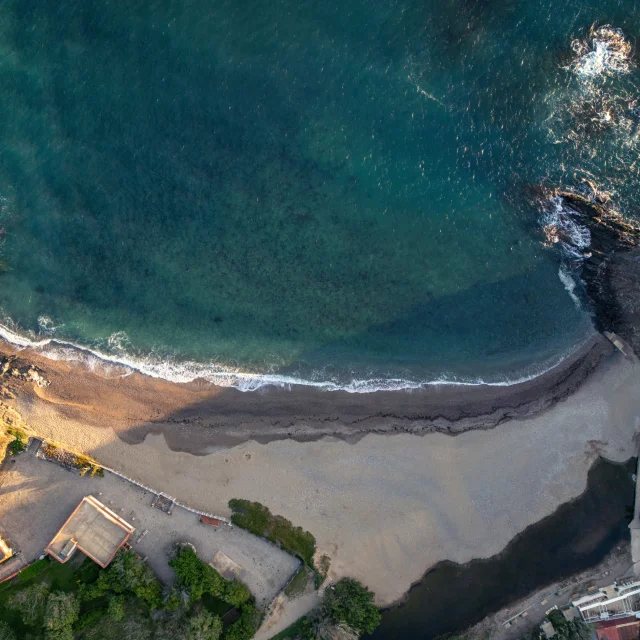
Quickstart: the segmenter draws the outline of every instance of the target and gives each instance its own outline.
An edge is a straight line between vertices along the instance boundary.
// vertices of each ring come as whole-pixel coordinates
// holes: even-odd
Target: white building
[[[577,608],[585,622],[590,623],[605,620],[610,620],[635,615],[640,616],[640,582],[633,579],[620,579],[614,584],[600,589],[591,594],[581,597],[571,603]]]

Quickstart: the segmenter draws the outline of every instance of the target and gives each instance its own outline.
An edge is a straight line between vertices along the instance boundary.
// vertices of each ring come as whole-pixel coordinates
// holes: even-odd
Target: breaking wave
[[[191,361],[181,362],[164,359],[155,356],[137,357],[121,353],[113,355],[68,341],[50,337],[40,339],[28,337],[6,324],[0,324],[0,338],[17,347],[33,349],[48,359],[80,362],[91,370],[110,377],[124,377],[136,372],[177,383],[187,383],[196,380],[204,380],[218,386],[231,387],[244,392],[254,391],[269,386],[288,388],[295,386],[309,386],[325,391],[344,391],[350,393],[368,393],[380,391],[418,390],[437,385],[460,386],[509,386],[533,380],[556,367],[570,354],[581,347],[591,336],[586,336],[582,342],[574,345],[566,352],[533,367],[517,377],[496,381],[480,379],[465,379],[452,375],[443,375],[435,380],[419,381],[397,378],[354,379],[343,384],[329,380],[318,381],[284,375],[251,373],[220,366],[213,363],[208,364]]]
[[[565,206],[560,196],[555,196],[543,204],[543,213],[541,222],[545,240],[544,244],[548,247],[559,246],[564,257],[572,259],[582,260],[585,256],[584,252],[591,244],[591,235],[589,229],[585,226],[580,224],[577,212]]]

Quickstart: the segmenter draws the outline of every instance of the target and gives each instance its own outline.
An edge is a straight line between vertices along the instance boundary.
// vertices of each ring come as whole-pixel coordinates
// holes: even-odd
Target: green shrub
[[[14,456],[26,450],[28,439],[27,434],[22,430],[15,427],[8,427],[6,433],[14,438],[8,445],[7,450],[10,455]]]
[[[221,597],[224,601],[235,607],[239,607],[251,599],[251,594],[248,588],[241,582],[237,580],[226,581],[223,594]]]
[[[45,559],[35,561],[22,570],[18,575],[18,581],[25,582],[30,580],[38,575],[49,566],[50,562],[48,558],[43,558]]]
[[[326,590],[321,608],[324,614],[334,623],[343,623],[362,634],[371,634],[380,623],[381,615],[374,603],[375,594],[356,580],[350,578],[346,578],[341,580],[332,588]]]
[[[121,621],[124,617],[124,595],[111,595],[108,602],[107,613],[109,617],[116,621]]]
[[[80,475],[83,476],[88,473],[93,478],[97,474],[102,478],[104,475],[102,468],[92,459],[87,456],[80,454],[74,454],[73,465],[80,470]]]
[[[577,619],[569,621],[565,619],[560,610],[555,610],[550,612],[548,616],[556,631],[556,636],[561,640],[589,640],[592,636],[591,628],[581,620]]]
[[[168,564],[175,570],[179,586],[188,592],[193,601],[200,600],[205,592],[217,597],[223,599],[225,588],[225,580],[215,569],[201,561],[191,547],[183,547]]]
[[[319,572],[326,577],[329,571],[331,562],[330,558],[327,554],[323,554],[320,559],[318,565]]]
[[[272,516],[270,510],[266,507],[257,502],[252,502],[241,499],[231,499],[228,504],[234,512],[231,519],[234,524],[251,532],[258,536],[266,536],[268,531]]]
[[[309,581],[309,576],[310,570],[304,565],[303,565],[286,588],[284,592],[288,598],[293,599],[301,595],[305,590]]]
[[[91,468],[90,477],[92,478],[98,475],[98,477],[104,477],[104,473],[103,468],[95,464],[93,464]]]
[[[167,611],[173,611],[178,610],[182,602],[179,590],[173,587],[164,594],[164,598],[163,609]]]
[[[234,606],[238,607],[249,601],[252,597],[248,588],[241,582],[237,580],[227,580],[212,567],[202,561],[191,547],[185,546],[180,548],[169,563],[176,573],[179,587],[188,592],[192,601],[199,601],[205,593]]]
[[[296,527],[288,520],[281,516],[273,515],[267,507],[259,503],[240,499],[231,499],[228,504],[233,511],[231,520],[234,525],[248,530],[256,535],[264,537],[279,545],[286,551],[301,558],[310,568],[314,568],[313,559],[316,549],[316,542],[314,536],[300,527]]]
[[[224,634],[224,640],[249,640],[253,638],[259,627],[262,620],[262,614],[252,605],[247,604],[243,606],[240,618],[234,623],[227,628]]]
[[[141,561],[133,551],[120,550],[116,555],[107,570],[101,572],[96,583],[87,589],[83,597],[88,598],[94,598],[109,592],[120,594],[129,591],[140,599],[152,610],[163,606],[162,586],[149,567]]]
[[[98,624],[105,614],[104,609],[99,608],[84,612],[81,612],[79,617],[74,626],[75,629],[79,631],[91,628]]]

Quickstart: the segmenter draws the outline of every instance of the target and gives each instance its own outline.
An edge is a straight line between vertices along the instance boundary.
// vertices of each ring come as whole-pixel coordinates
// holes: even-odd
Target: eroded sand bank
[[[640,371],[617,354],[606,361],[573,395],[533,418],[510,420],[492,429],[468,431],[454,437],[443,433],[382,435],[370,433],[352,444],[330,436],[316,441],[275,440],[262,445],[254,441],[200,455],[170,449],[162,433],[147,433],[143,438],[127,438],[128,430],[135,431],[136,404],[132,404],[130,420],[116,414],[108,427],[101,411],[99,420],[82,419],[92,413],[90,405],[78,410],[71,401],[62,403],[53,383],[36,394],[21,392],[12,400],[28,423],[44,436],[91,453],[100,461],[196,507],[225,514],[229,497],[256,499],[315,534],[320,549],[332,556],[332,576],[353,575],[376,591],[380,605],[398,600],[433,564],[445,559],[461,562],[498,553],[518,532],[584,491],[588,469],[598,454],[619,462],[635,454],[634,436],[640,429]],[[189,450],[199,444],[189,424],[174,423],[169,441],[174,448]],[[94,389],[96,407],[101,395]]]

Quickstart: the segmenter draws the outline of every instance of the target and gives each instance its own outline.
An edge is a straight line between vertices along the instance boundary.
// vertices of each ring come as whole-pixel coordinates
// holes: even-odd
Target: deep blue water
[[[636,194],[635,69],[631,52],[618,59],[592,43],[589,28],[607,23],[621,29],[630,43],[640,32],[638,15],[630,1],[466,0],[224,1],[5,0],[0,6],[0,184],[4,246],[0,304],[6,323],[23,335],[75,342],[114,356],[155,363],[155,372],[179,377],[180,363],[190,363],[186,377],[222,368],[346,384],[354,380],[509,380],[541,370],[581,341],[590,329],[589,315],[572,298],[558,275],[563,251],[543,246],[540,209],[525,198],[528,185],[545,184],[582,189],[584,177],[610,194],[623,214]],[[586,51],[571,46],[574,39],[587,40]],[[610,97],[618,111],[606,121]]]

